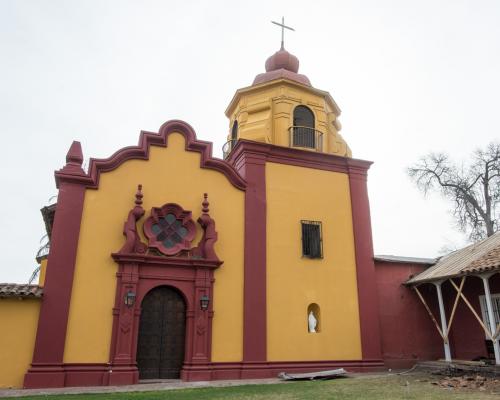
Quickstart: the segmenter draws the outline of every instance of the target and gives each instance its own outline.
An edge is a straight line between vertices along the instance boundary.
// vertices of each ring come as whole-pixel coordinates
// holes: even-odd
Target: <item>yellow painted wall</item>
[[[201,212],[201,204],[204,191],[209,194],[210,214],[216,222],[219,239],[215,247],[217,254],[224,263],[215,273],[212,355],[213,361],[240,361],[242,357],[243,301],[244,193],[235,188],[221,172],[200,168],[200,153],[185,152],[185,140],[181,134],[171,134],[168,139],[168,148],[152,146],[149,160],[130,160],[121,165],[118,169],[101,175],[99,189],[86,191],[69,317],[64,362],[73,363],[93,362],[98,363],[108,362],[112,327],[112,309],[114,305],[117,265],[109,255],[119,250],[125,241],[121,231],[129,211],[134,205],[134,197],[138,183],[143,184],[145,217],[149,216],[152,206],[159,207],[166,203],[176,203],[193,212],[193,218],[197,219]],[[197,243],[201,235],[201,229],[198,225],[198,235],[192,243]],[[139,225],[140,233],[142,228],[143,217]]]
[[[266,163],[267,203],[267,333],[268,343],[267,352],[269,361],[334,360],[362,359],[359,323],[358,302],[351,208],[348,176],[344,174],[272,163]],[[301,220],[322,221],[324,259],[302,258],[301,235]],[[307,333],[307,308],[310,303],[318,303],[321,315],[321,333]]]
[[[23,300],[15,298],[0,299],[0,388],[19,388],[23,386],[24,376],[30,366],[32,359],[37,328],[40,306],[41,303],[39,299],[29,299]]]
[[[295,107],[302,105],[307,106],[315,115],[315,129],[323,133],[323,142],[322,151],[327,153],[351,157],[351,151],[342,137],[339,133],[341,126],[337,118],[339,112],[327,92],[322,91],[286,80],[277,80],[239,90],[228,109],[227,114],[230,121],[228,140],[231,139],[231,132],[234,121],[238,120],[238,138],[274,144],[288,147],[290,143],[290,133],[289,129],[293,124],[293,114]]]
[[[40,262],[40,270],[38,284],[43,287],[44,285],[46,274],[46,270],[48,259],[48,257],[43,257]]]

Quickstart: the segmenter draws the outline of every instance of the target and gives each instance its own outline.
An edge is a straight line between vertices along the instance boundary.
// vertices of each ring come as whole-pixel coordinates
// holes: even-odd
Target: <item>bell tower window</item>
[[[317,149],[320,141],[319,133],[315,129],[315,119],[314,114],[311,109],[303,105],[299,105],[294,109],[293,116],[293,125],[291,129],[291,143],[292,147],[301,147]]]
[[[235,120],[232,127],[231,136],[231,140],[236,141],[238,136],[238,122],[239,121]]]
[[[223,158],[225,161],[229,155],[236,144],[238,137],[238,121],[235,119],[232,126],[230,139],[225,143],[222,149],[223,151]]]

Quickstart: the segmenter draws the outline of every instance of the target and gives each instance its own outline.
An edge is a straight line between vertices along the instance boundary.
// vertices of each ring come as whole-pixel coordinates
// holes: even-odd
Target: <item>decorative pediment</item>
[[[142,185],[138,185],[135,202],[135,206],[129,213],[128,218],[124,225],[123,233],[127,240],[116,255],[129,255],[138,254],[157,257],[158,255],[186,259],[212,261],[221,264],[214,250],[214,245],[218,237],[215,227],[215,221],[209,216],[209,207],[208,196],[205,192],[202,204],[202,213],[197,221],[203,231],[202,237],[197,246],[193,247],[192,242],[196,235],[196,225],[192,217],[192,212],[183,209],[180,205],[173,203],[167,203],[160,207],[153,207],[143,226],[144,235],[148,240],[148,244],[143,243],[137,229],[137,222],[146,214],[142,206]]]

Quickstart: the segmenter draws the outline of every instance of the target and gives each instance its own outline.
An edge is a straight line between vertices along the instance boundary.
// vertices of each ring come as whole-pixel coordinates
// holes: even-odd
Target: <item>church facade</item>
[[[280,371],[301,372],[343,367],[352,371],[376,370],[383,367],[367,185],[367,172],[372,162],[355,159],[340,133],[340,110],[328,92],[314,88],[307,77],[298,73],[299,60],[282,48],[266,61],[266,72],[257,76],[251,86],[237,90],[226,111],[230,127],[223,160],[212,157],[212,144],[198,139],[188,123],[174,120],[162,125],[157,133],[141,132],[138,146],[125,147],[107,159],[91,159],[87,172],[82,169],[83,155],[80,143],[74,141],[67,154],[65,166],[54,174],[59,193],[56,205],[44,212],[51,243],[48,258],[43,261],[39,285],[5,287],[0,300],[0,320],[12,329],[0,333],[0,387],[48,387],[133,384],[143,379],[179,378],[185,380],[237,379],[273,377]]]

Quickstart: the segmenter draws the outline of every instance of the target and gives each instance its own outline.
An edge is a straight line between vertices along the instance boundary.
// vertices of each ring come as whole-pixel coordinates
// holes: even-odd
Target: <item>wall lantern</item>
[[[201,310],[205,311],[208,309],[210,301],[209,297],[206,295],[202,295],[200,299],[200,306]]]
[[[135,304],[136,294],[130,290],[125,294],[124,298],[124,302],[127,307],[131,307]]]

